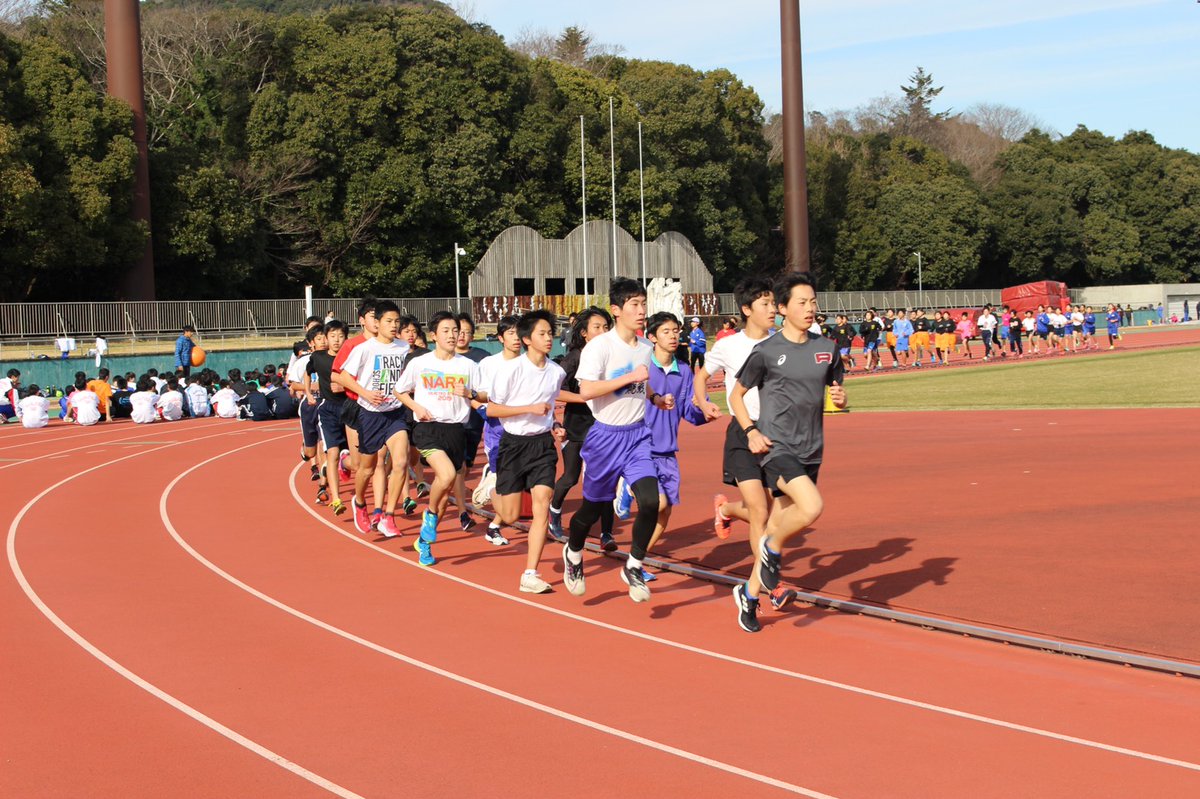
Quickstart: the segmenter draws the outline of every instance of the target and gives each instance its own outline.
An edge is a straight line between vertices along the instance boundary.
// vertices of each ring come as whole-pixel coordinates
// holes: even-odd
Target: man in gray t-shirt
[[[742,367],[729,398],[730,409],[745,432],[750,451],[761,457],[768,486],[777,497],[759,548],[759,557],[749,580],[733,589],[739,612],[738,624],[749,633],[761,630],[757,617],[759,591],[774,591],[780,583],[782,547],[787,540],[813,523],[821,514],[824,503],[815,485],[823,453],[823,415],[826,386],[833,406],[845,408],[846,396],[842,383],[843,369],[834,341],[808,333],[817,312],[815,288],[806,273],[789,273],[782,278],[773,293],[784,320],[782,332],[756,345]],[[760,412],[757,424],[751,419],[743,400],[747,390],[759,388]]]

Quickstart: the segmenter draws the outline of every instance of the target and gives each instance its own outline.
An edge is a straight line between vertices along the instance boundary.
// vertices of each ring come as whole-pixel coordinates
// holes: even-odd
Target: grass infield
[[[1158,351],[1118,351],[1082,357],[1068,356],[959,369],[922,368],[847,382],[847,390],[851,411],[978,410],[1060,408],[1200,407],[1200,346]],[[726,405],[723,391],[712,398],[724,409]]]

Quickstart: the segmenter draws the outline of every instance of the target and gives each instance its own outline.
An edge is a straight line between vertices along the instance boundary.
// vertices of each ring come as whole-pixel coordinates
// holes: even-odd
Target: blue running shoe
[[[422,566],[431,566],[436,563],[436,559],[432,554],[430,544],[419,538],[414,543],[414,550],[418,552],[419,556],[419,564]]]
[[[641,570],[643,581],[647,583],[652,582],[656,580],[656,575],[650,572],[643,567]]]
[[[619,480],[613,505],[615,515],[620,519],[625,520],[630,518],[633,496],[626,481],[622,476]]]
[[[422,525],[420,529],[420,538],[423,542],[430,543],[436,542],[437,538],[437,531],[438,517],[427,510],[423,513],[422,520]]]
[[[562,524],[562,515],[561,511],[555,511],[551,510],[549,516],[548,534],[557,542],[565,544],[567,540]]]

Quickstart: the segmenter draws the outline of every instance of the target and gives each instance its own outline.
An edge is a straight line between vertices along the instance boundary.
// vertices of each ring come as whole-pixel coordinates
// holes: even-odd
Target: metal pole
[[[805,155],[799,0],[781,0],[782,94],[784,185],[784,229],[786,240],[786,264],[788,269],[804,272],[811,271],[809,252],[809,229]]]
[[[586,298],[591,295],[588,290],[587,240],[586,187],[586,168],[585,149],[584,116],[580,115],[581,166],[581,190],[583,250],[583,294],[587,303]]]
[[[104,0],[106,65],[108,93],[130,105],[133,116],[133,137],[137,152],[133,198],[131,213],[134,219],[145,223],[147,236],[143,250],[139,258],[122,277],[121,292],[126,300],[155,300],[155,280],[151,237],[151,219],[148,156],[139,9],[139,0]]]
[[[461,312],[461,291],[460,284],[459,255],[460,249],[458,243],[454,242],[454,249],[455,275],[455,281],[456,289],[455,293],[456,303],[456,311]]]
[[[609,102],[610,130],[610,181],[612,205],[612,277],[617,276],[617,227],[616,204],[615,169],[615,143],[614,124],[613,99],[610,95]]]
[[[305,305],[306,317],[309,317],[313,316],[313,285],[305,285]]]
[[[639,181],[641,237],[640,242],[640,255],[641,277],[644,288],[646,283],[645,236],[644,178],[642,139],[642,121],[638,122]]]

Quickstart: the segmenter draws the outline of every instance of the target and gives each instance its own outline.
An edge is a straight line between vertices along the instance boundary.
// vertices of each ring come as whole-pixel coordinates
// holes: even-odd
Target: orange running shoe
[[[721,513],[721,507],[729,501],[725,494],[718,494],[714,496],[714,530],[718,538],[723,539],[729,538],[731,532],[732,520]]]

